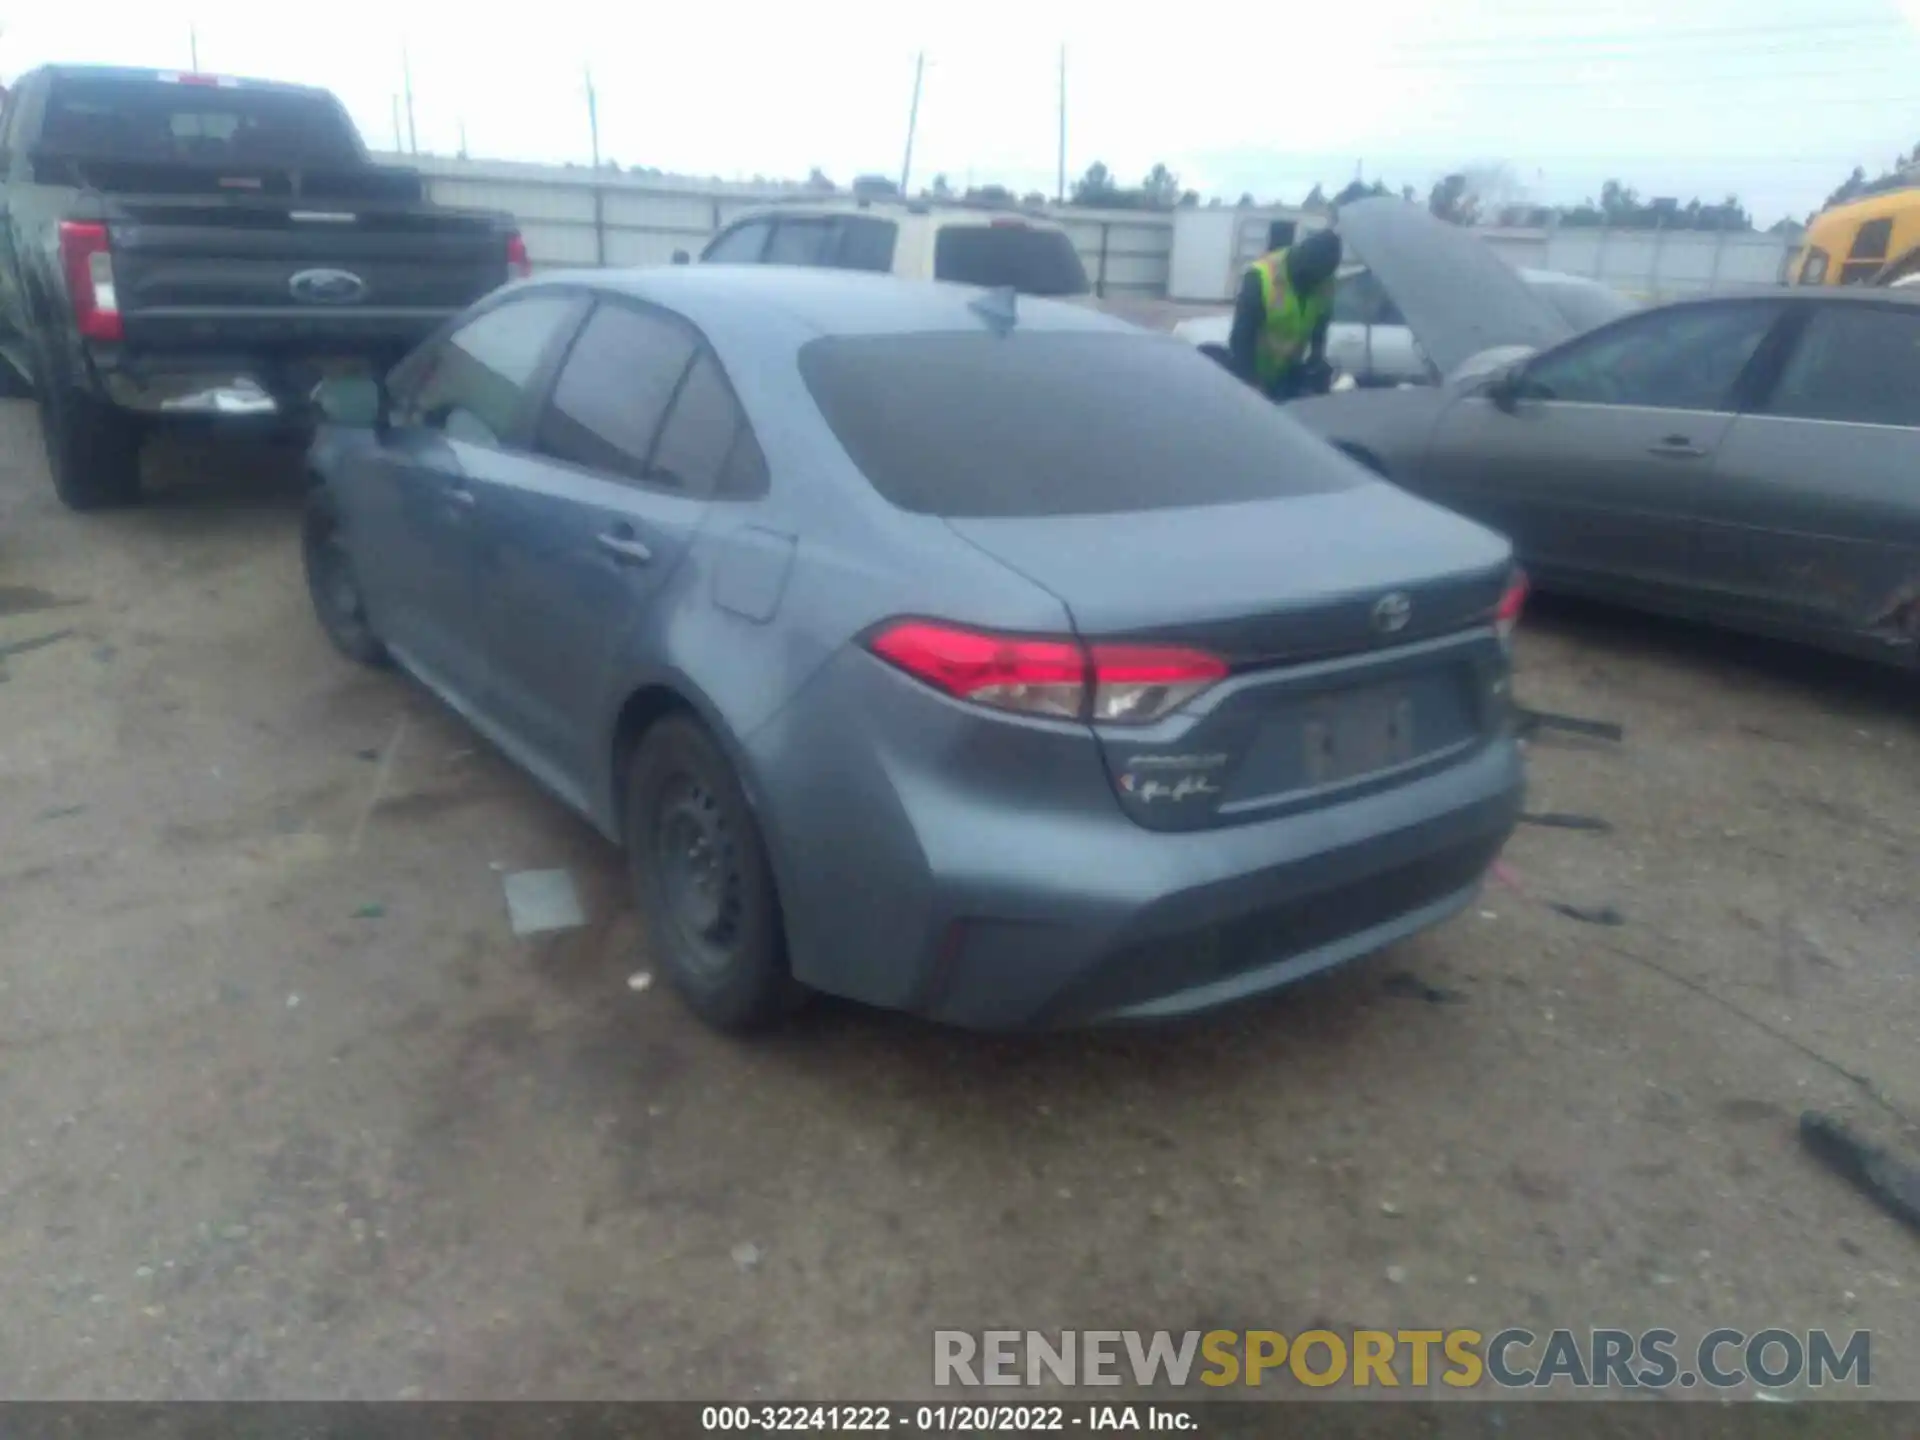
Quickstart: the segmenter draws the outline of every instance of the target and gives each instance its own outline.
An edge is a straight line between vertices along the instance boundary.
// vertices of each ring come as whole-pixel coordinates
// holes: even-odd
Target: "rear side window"
[[[1041,296],[1083,295],[1090,289],[1083,264],[1069,237],[1059,230],[1038,228],[1015,221],[999,221],[986,225],[947,225],[938,230],[935,243],[934,279],[994,288],[1010,286],[1019,292]]]
[[[828,337],[811,342],[801,353],[802,374],[818,406],[850,457],[884,499],[905,510],[954,518],[1103,514],[1241,502],[1340,490],[1361,482],[1320,443],[1268,402],[1182,341],[1150,334],[1016,332],[1004,337],[974,333]]]
[[[765,467],[750,428],[719,366],[710,352],[702,351],[682,383],[661,432],[648,470],[651,481],[693,495],[745,498],[765,492]]]
[[[1867,305],[1824,305],[1810,318],[1765,408],[1769,414],[1796,418],[1907,427],[1920,427],[1920,308]]]
[[[396,382],[404,397],[402,407],[411,420],[472,443],[498,445],[513,434],[526,400],[528,382],[577,309],[575,299],[561,294],[512,300],[492,308],[453,332],[442,345],[428,353],[419,376],[404,375]]]
[[[703,254],[702,263],[756,263],[760,260],[771,226],[765,221],[750,221],[741,224],[718,237]]]
[[[106,158],[246,164],[352,166],[364,160],[364,148],[346,113],[332,97],[322,93],[178,83],[137,77],[62,77],[53,83],[41,129],[40,146],[49,153]]]
[[[892,270],[897,231],[897,227],[893,222],[867,216],[848,216],[842,218],[836,265],[844,269],[888,273]]]
[[[648,461],[657,429],[696,352],[697,340],[688,328],[663,316],[623,305],[603,304],[592,314],[568,355],[536,431],[536,448],[542,453],[580,467],[631,480],[659,483],[649,472]]]

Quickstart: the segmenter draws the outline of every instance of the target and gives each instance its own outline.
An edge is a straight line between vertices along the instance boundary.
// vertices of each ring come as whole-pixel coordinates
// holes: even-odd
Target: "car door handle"
[[[652,550],[642,542],[629,535],[624,535],[617,532],[599,534],[595,542],[603,549],[615,557],[617,562],[626,565],[644,565],[652,560]]]
[[[1704,457],[1707,452],[1691,442],[1690,438],[1683,435],[1670,435],[1648,448],[1648,453],[1663,458],[1683,458],[1687,459]]]

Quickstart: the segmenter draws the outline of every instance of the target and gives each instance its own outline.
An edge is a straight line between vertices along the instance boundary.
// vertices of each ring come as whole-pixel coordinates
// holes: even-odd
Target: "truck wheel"
[[[787,968],[779,903],[754,814],[725,756],[709,735],[690,717],[675,714],[655,723],[639,744],[628,771],[625,837],[628,861],[654,956],[689,1007],[703,1020],[721,1030],[746,1031],[765,1027],[790,1009],[802,993]]]
[[[135,504],[140,498],[141,427],[135,418],[84,394],[42,364],[38,385],[43,443],[54,486],[62,502],[78,512]]]

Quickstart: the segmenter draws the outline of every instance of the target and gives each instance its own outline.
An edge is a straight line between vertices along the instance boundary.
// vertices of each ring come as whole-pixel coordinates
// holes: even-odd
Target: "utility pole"
[[[1057,177],[1056,203],[1064,205],[1066,190],[1067,101],[1066,60],[1066,45],[1062,43],[1059,54]]]
[[[396,93],[391,95],[393,135],[394,139],[394,153],[399,154],[405,152],[404,138],[402,129],[400,96]]]
[[[900,186],[900,192],[903,197],[908,194],[914,140],[917,123],[917,114],[921,95],[925,56],[924,49],[917,56]]]
[[[189,29],[190,51],[190,60],[191,68],[194,73],[199,73],[199,62],[197,48],[197,28],[190,22]]]
[[[600,152],[597,113],[597,98],[590,67],[584,67],[588,118],[593,169],[597,171],[600,167]]]
[[[418,154],[409,52],[403,41],[402,50],[403,80],[404,85],[408,154]]]
[[[468,152],[467,135],[464,118],[458,120],[459,148],[457,157],[464,160],[468,158]]]

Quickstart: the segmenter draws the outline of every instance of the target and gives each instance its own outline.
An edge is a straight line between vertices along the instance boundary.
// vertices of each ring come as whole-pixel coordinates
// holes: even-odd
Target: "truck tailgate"
[[[210,197],[115,197],[108,217],[114,279],[129,345],[138,348],[248,344],[300,349],[375,339],[411,340],[508,278],[506,234],[492,217],[408,205],[316,204],[229,196]]]

